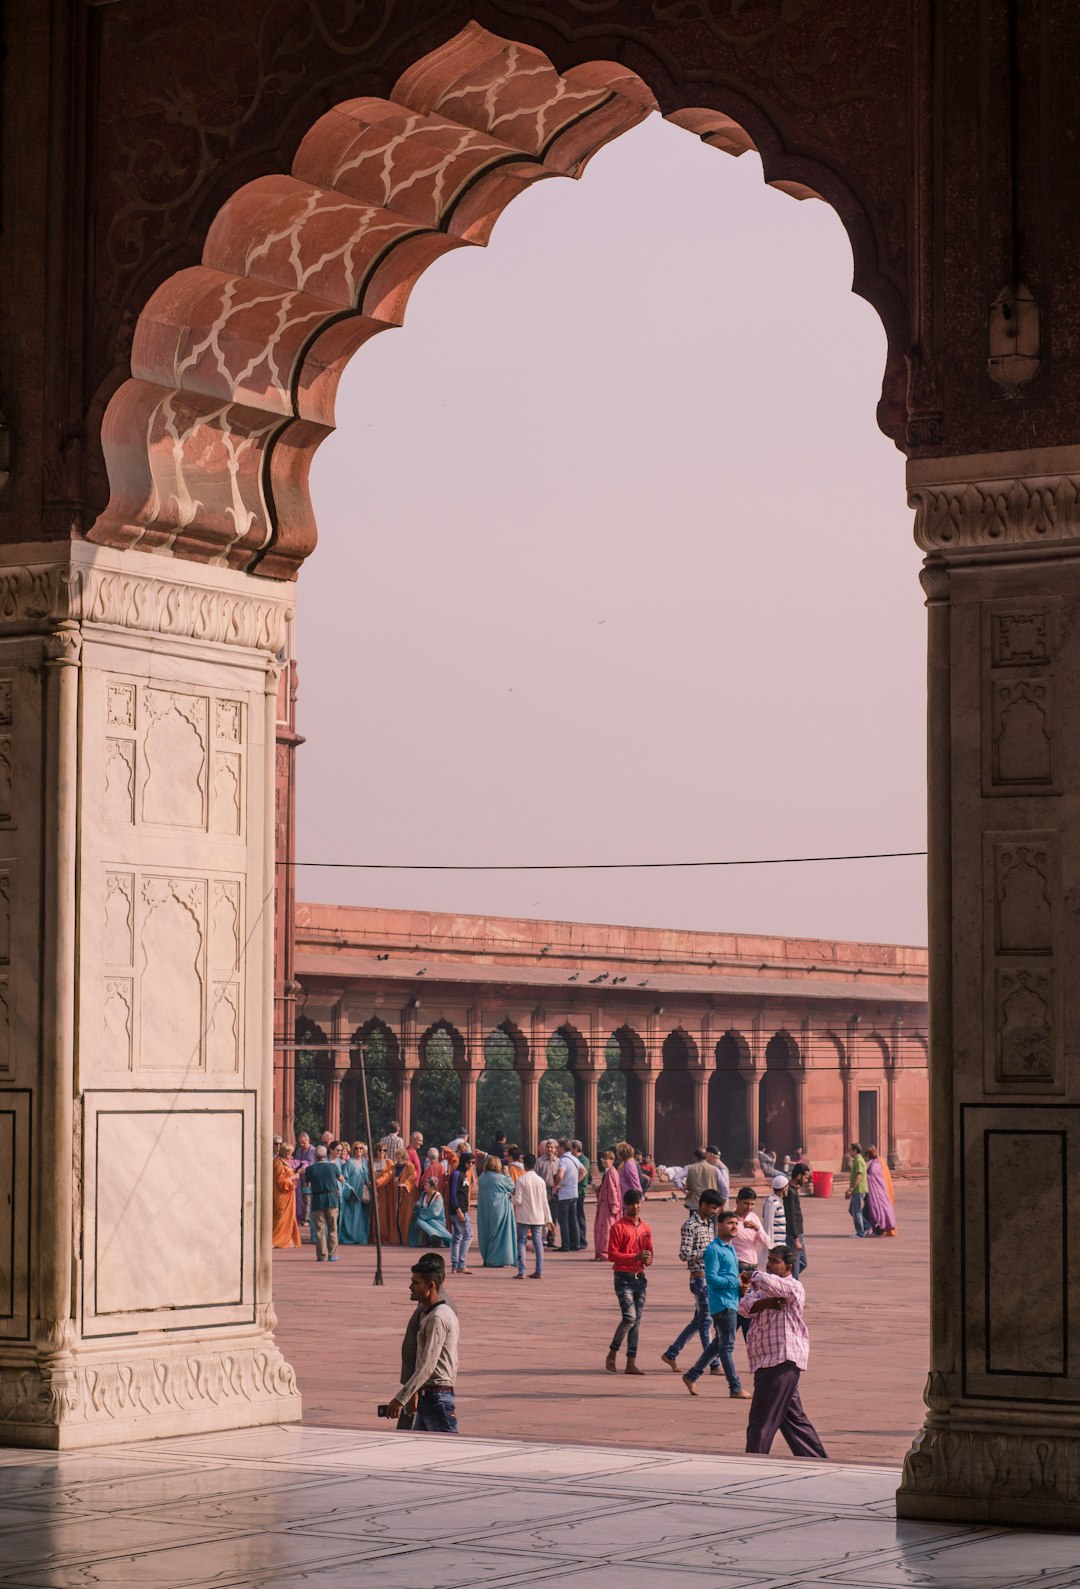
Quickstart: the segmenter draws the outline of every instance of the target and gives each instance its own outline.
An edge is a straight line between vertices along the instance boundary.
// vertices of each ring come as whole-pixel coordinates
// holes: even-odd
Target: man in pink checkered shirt
[[[737,1311],[751,1320],[746,1342],[750,1367],[754,1374],[754,1391],[749,1415],[746,1452],[767,1454],[778,1430],[795,1456],[824,1458],[828,1457],[819,1436],[802,1408],[799,1387],[800,1376],[808,1364],[809,1334],[804,1318],[805,1290],[793,1274],[794,1254],[787,1246],[772,1248],[765,1271],[755,1270],[739,1277],[744,1292]]]

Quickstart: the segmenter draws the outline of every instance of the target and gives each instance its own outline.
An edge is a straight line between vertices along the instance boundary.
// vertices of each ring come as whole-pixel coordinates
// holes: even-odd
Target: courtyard
[[[616,1319],[610,1265],[595,1262],[591,1253],[550,1256],[541,1284],[515,1283],[510,1269],[484,1270],[474,1243],[470,1276],[451,1283],[462,1324],[462,1366],[458,1406],[460,1428],[467,1437],[540,1440],[732,1455],[744,1449],[747,1403],[730,1400],[722,1378],[705,1378],[695,1399],[658,1359],[691,1315],[685,1270],[676,1259],[682,1202],[650,1198],[645,1212],[657,1245],[638,1357],[648,1377],[633,1380],[603,1372],[603,1359]],[[812,1356],[804,1384],[804,1402],[833,1460],[899,1467],[924,1414],[922,1395],[928,1358],[928,1200],[925,1182],[897,1183],[898,1240],[855,1240],[844,1197],[805,1200],[810,1265],[805,1273]],[[297,1373],[306,1423],[326,1428],[376,1430],[375,1408],[396,1390],[400,1340],[409,1315],[408,1276],[417,1249],[384,1248],[385,1287],[373,1288],[375,1248],[342,1247],[338,1265],[316,1265],[313,1247],[274,1253],[274,1289],[279,1343]],[[735,1358],[745,1378],[746,1358],[740,1343]],[[684,1369],[694,1360],[689,1346],[680,1358]]]

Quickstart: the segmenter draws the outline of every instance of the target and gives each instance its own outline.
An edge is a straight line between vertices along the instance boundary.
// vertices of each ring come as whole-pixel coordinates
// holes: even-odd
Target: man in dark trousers
[[[418,1301],[406,1328],[401,1347],[401,1380],[403,1385],[409,1381],[416,1370],[419,1328],[424,1312],[423,1304]],[[413,1268],[414,1275],[419,1274],[434,1281],[440,1293],[445,1283],[446,1268],[444,1258],[440,1253],[431,1252],[422,1254]],[[407,1432],[413,1430],[418,1401],[418,1392],[414,1394],[402,1408],[395,1425],[399,1431]],[[453,1302],[448,1296],[443,1295],[442,1300],[452,1311],[456,1312]]]
[[[808,1262],[804,1236],[804,1223],[801,1193],[809,1183],[810,1175],[809,1167],[800,1161],[795,1163],[791,1168],[789,1184],[783,1196],[786,1230],[786,1243],[794,1253],[794,1278],[798,1281]]]
[[[305,1186],[310,1188],[312,1196],[312,1218],[317,1250],[317,1261],[337,1262],[338,1232],[338,1219],[341,1187],[344,1181],[339,1165],[328,1160],[326,1147],[321,1144],[315,1149],[315,1161],[307,1167],[304,1173]]]
[[[750,1366],[754,1374],[754,1391],[749,1416],[746,1452],[767,1455],[779,1430],[794,1455],[824,1459],[828,1454],[802,1406],[799,1387],[801,1373],[808,1367],[809,1335],[804,1318],[805,1290],[793,1274],[794,1254],[789,1246],[776,1246],[769,1254],[765,1271],[754,1271],[739,1277],[743,1292],[737,1311],[751,1320],[746,1342]]]
[[[640,1375],[644,1372],[636,1364],[639,1333],[647,1292],[647,1269],[653,1261],[653,1242],[651,1229],[641,1218],[642,1193],[632,1187],[624,1195],[622,1216],[612,1224],[608,1244],[608,1255],[613,1267],[614,1285],[622,1316],[607,1355],[605,1366],[609,1372],[617,1372],[617,1354],[625,1339],[627,1347],[626,1374]]]

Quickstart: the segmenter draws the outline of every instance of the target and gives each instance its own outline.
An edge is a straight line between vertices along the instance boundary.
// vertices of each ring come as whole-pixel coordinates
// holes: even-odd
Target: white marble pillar
[[[0,1443],[62,1448],[294,1419],[301,1409],[293,1375],[274,1344],[270,1280],[270,1149],[273,1089],[273,811],[276,657],[284,653],[293,589],[222,569],[81,545],[40,545],[0,551],[0,1254],[0,1336]],[[215,1164],[213,1198],[192,1190],[191,1163]]]
[[[929,610],[930,891],[931,1349],[926,1421],[906,1460],[897,1511],[905,1517],[1080,1528],[1080,1366],[1073,1337],[1080,1312],[1080,1272],[1073,1257],[1080,1234],[1080,1071],[1080,982],[1073,972],[1080,949],[1080,740],[1080,447],[915,463],[908,467],[917,538],[928,555],[924,580]]]

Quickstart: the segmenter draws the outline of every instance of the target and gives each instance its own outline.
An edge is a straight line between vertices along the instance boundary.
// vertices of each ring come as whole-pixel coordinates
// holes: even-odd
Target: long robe
[[[292,1168],[297,1171],[297,1180],[295,1190],[296,1209],[298,1224],[303,1222],[305,1198],[304,1172],[307,1166],[315,1161],[315,1150],[310,1146],[306,1149],[296,1149],[292,1161]]]
[[[897,1232],[894,1206],[891,1191],[891,1176],[886,1165],[880,1156],[869,1160],[867,1167],[867,1210],[873,1226],[888,1236],[895,1236]]]
[[[485,1267],[500,1267],[517,1264],[516,1229],[511,1200],[514,1182],[502,1171],[486,1171],[480,1175],[477,1197],[477,1229],[478,1241]]]
[[[410,1160],[403,1165],[396,1167],[396,1199],[397,1239],[399,1244],[408,1245],[413,1218],[418,1196],[417,1175]]]
[[[422,1180],[422,1185],[426,1186],[429,1181],[434,1180],[436,1184],[436,1189],[441,1199],[445,1199],[447,1176],[446,1164],[439,1160],[428,1161]]]
[[[394,1165],[391,1160],[379,1159],[375,1165],[375,1192],[378,1202],[378,1217],[381,1240],[384,1245],[396,1245],[399,1241],[397,1230],[397,1190]]]
[[[633,1189],[641,1192],[642,1184],[638,1165],[635,1159],[631,1158],[621,1162],[618,1168],[618,1174],[621,1193],[624,1198],[627,1191]]]
[[[370,1171],[366,1156],[359,1159],[353,1158],[343,1161],[341,1167],[345,1177],[345,1182],[342,1192],[338,1234],[341,1244],[367,1245],[370,1238],[370,1204],[363,1201],[363,1189],[370,1186]]]
[[[450,1246],[451,1234],[447,1226],[443,1198],[437,1190],[426,1193],[418,1200],[409,1236],[410,1246],[430,1245],[433,1241],[436,1245]]]
[[[596,1260],[608,1260],[608,1241],[611,1228],[615,1221],[621,1217],[623,1210],[623,1202],[619,1171],[612,1165],[605,1170],[597,1191],[596,1211],[594,1221],[594,1254]]]
[[[275,1157],[273,1163],[273,1221],[272,1244],[274,1248],[293,1248],[302,1245],[297,1217],[295,1193],[298,1178],[296,1173],[287,1162],[279,1157]]]

